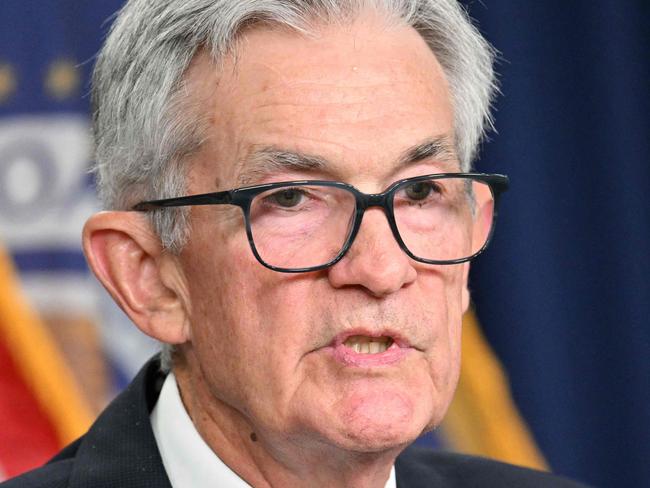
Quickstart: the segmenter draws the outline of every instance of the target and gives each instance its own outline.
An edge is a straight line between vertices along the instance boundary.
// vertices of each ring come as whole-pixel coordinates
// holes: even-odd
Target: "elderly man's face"
[[[242,213],[237,207],[193,207],[191,239],[180,259],[188,281],[191,306],[191,342],[185,349],[193,383],[205,389],[211,400],[202,406],[214,420],[240,418],[262,442],[278,445],[280,439],[304,445],[331,445],[354,451],[376,451],[409,443],[424,430],[439,423],[453,395],[458,376],[461,315],[467,305],[467,265],[431,266],[411,261],[397,245],[381,208],[368,209],[353,247],[341,261],[326,271],[287,275],[266,269],[255,259],[247,241]],[[396,179],[459,169],[456,160],[427,159],[411,164],[399,163],[406,150],[433,138],[445,137],[453,141],[453,110],[446,79],[437,60],[417,33],[406,27],[387,27],[381,22],[364,21],[349,27],[327,28],[311,39],[284,30],[259,28],[247,32],[237,51],[236,61],[228,60],[218,71],[203,55],[196,58],[189,75],[190,87],[200,99],[209,100],[210,138],[191,162],[188,193],[210,192],[250,184],[305,179],[345,181],[366,192],[380,192]],[[310,169],[252,164],[255,153],[269,148],[317,157],[327,162],[325,166]],[[386,337],[395,342],[391,350],[373,355],[356,352],[349,343],[370,338]]]

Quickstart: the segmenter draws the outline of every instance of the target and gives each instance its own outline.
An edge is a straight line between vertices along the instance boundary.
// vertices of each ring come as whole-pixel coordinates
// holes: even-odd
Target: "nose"
[[[348,286],[355,286],[362,287],[374,296],[381,297],[391,294],[414,281],[418,275],[412,261],[400,247],[392,233],[385,215],[381,209],[373,208],[366,211],[358,233],[351,247],[343,258],[329,269],[328,276],[331,285],[336,288],[342,288]]]

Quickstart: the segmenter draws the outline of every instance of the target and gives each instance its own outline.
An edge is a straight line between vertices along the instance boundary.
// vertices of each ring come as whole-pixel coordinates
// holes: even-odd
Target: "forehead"
[[[198,92],[204,93],[210,124],[205,146],[195,160],[197,181],[206,181],[205,176],[212,175],[216,186],[227,187],[243,181],[256,160],[255,153],[270,149],[302,154],[321,160],[334,177],[345,178],[360,174],[380,178],[390,173],[410,148],[432,139],[453,141],[453,109],[445,76],[437,60],[419,34],[409,26],[390,25],[379,19],[368,17],[348,25],[323,27],[310,37],[282,28],[254,28],[243,35],[234,54],[226,58],[218,71],[206,57],[198,58],[188,76]]]

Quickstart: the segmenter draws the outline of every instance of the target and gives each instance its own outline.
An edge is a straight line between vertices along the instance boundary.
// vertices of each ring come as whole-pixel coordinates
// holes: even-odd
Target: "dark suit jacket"
[[[155,359],[148,362],[127,389],[114,400],[98,418],[85,435],[63,450],[45,466],[1,484],[2,488],[33,487],[68,488],[172,488],[165,472],[150,423],[149,416],[159,394],[165,376],[159,371],[159,362]],[[462,488],[519,487],[532,488],[543,487],[576,488],[582,485],[547,474],[508,465],[481,458],[414,448],[408,448],[396,460],[396,475],[398,488],[420,488],[427,487]]]

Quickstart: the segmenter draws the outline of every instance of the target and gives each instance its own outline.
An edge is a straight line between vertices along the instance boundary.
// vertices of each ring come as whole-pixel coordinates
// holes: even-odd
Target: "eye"
[[[282,207],[293,207],[299,204],[302,200],[304,196],[304,192],[295,188],[289,188],[278,191],[269,196],[272,202]]]
[[[423,181],[421,182],[416,182],[406,186],[404,190],[407,197],[412,200],[423,200],[427,198],[433,191],[439,191],[436,185],[430,181]]]

